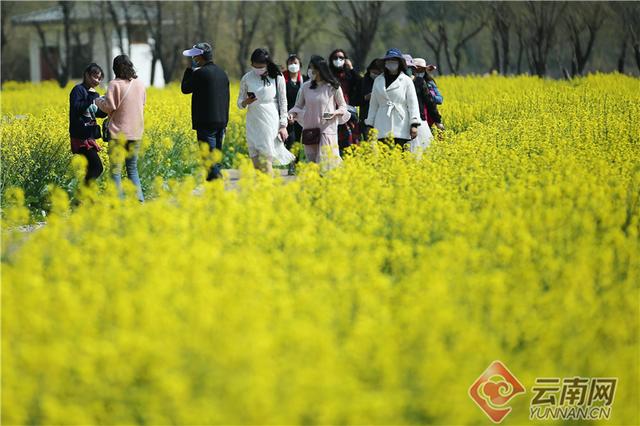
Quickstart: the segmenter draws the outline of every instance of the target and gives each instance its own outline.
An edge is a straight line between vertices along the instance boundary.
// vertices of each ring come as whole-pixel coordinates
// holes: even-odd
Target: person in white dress
[[[240,109],[247,108],[246,123],[246,136],[249,154],[253,162],[255,168],[271,175],[273,171],[272,165],[286,165],[295,160],[295,156],[287,150],[284,144],[288,136],[287,130],[288,116],[285,80],[276,64],[272,62],[268,52],[264,49],[256,49],[251,56],[252,70],[245,74],[241,80],[237,104]]]

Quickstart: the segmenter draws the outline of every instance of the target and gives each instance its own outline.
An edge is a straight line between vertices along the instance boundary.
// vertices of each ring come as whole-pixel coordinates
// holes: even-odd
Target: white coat
[[[421,124],[418,101],[413,81],[410,77],[401,72],[394,82],[386,89],[384,73],[374,80],[368,116],[364,124],[375,127],[378,131],[378,139],[385,139],[391,132],[395,138],[411,140],[410,129],[412,124]]]

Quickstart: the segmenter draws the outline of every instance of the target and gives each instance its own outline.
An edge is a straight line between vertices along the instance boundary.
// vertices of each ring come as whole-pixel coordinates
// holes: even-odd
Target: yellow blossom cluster
[[[528,390],[508,403],[512,410],[503,425],[528,424],[531,388],[537,377],[618,377],[610,424],[639,425],[640,383],[640,84],[637,79],[616,75],[595,75],[567,82],[521,77],[451,77],[438,80],[446,99],[441,111],[448,128],[420,158],[384,143],[367,142],[350,152],[341,166],[322,175],[315,164],[301,164],[296,180],[285,182],[255,172],[243,155],[233,156],[242,173],[237,190],[225,190],[222,182],[203,183],[189,174],[147,176],[154,197],[141,205],[129,183],[122,201],[109,183],[102,190],[78,188],[75,209],[65,188],[48,187],[49,215],[45,226],[28,234],[15,228],[29,218],[24,189],[11,187],[4,192],[2,253],[2,422],[10,424],[480,424],[488,421],[468,395],[469,387],[495,358],[502,361]],[[172,150],[178,138],[190,139],[187,101],[172,87],[149,94],[147,150]],[[21,135],[3,120],[3,164],[13,147],[6,135]],[[242,117],[234,111],[235,137],[242,147]],[[44,137],[49,126],[39,124],[36,111],[30,121]],[[27,149],[37,140],[26,135],[15,143]],[[7,101],[7,111],[17,113],[21,102]]]

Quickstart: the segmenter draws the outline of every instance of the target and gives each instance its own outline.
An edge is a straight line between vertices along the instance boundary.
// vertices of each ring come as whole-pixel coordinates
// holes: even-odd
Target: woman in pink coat
[[[306,156],[308,160],[320,164],[322,170],[327,170],[335,167],[341,163],[337,135],[337,126],[346,123],[350,117],[340,84],[330,71],[328,64],[324,58],[315,55],[311,57],[308,73],[310,80],[304,83],[300,91],[295,105],[289,112],[291,118],[297,120],[303,128],[303,142]],[[305,143],[305,131],[318,128],[320,135],[318,143],[312,144]]]
[[[138,79],[132,63],[127,55],[118,55],[113,62],[113,70],[116,78],[109,83],[106,96],[96,99],[96,104],[101,110],[109,115],[109,130],[112,141],[110,145],[114,146],[119,139],[125,140],[126,157],[125,162],[128,177],[135,184],[138,198],[142,203],[144,197],[137,168],[138,153],[144,130],[144,108],[146,101],[146,93],[144,83]],[[112,172],[115,183],[122,195],[121,182],[121,175],[122,163],[112,156],[113,161]]]

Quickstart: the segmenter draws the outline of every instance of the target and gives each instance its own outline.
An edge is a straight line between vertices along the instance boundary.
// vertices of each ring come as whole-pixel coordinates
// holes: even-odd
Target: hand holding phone
[[[322,119],[328,120],[334,117],[334,113],[328,112],[324,112],[322,116],[324,118]]]
[[[251,92],[247,92],[247,97],[243,102],[245,106],[247,106],[253,103],[257,100],[255,93]]]

